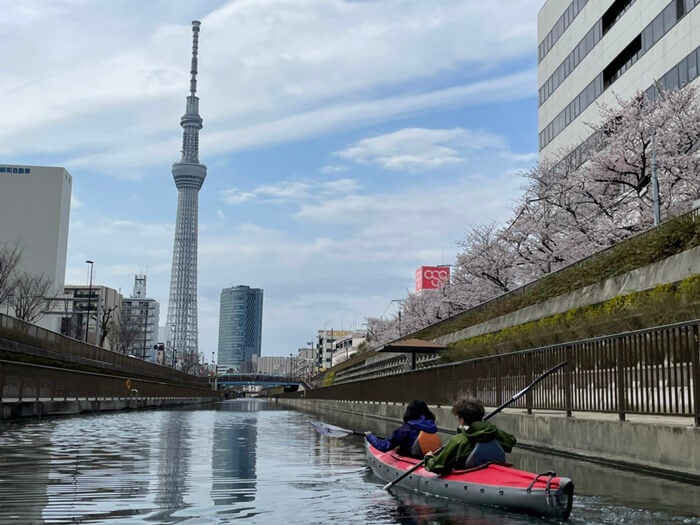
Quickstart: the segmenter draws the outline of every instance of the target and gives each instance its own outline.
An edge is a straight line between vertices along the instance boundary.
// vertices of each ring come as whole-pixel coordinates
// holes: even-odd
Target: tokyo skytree
[[[169,333],[172,346],[185,366],[198,355],[197,267],[198,237],[198,193],[206,177],[206,166],[199,162],[199,131],[202,127],[202,119],[199,114],[199,100],[196,95],[198,39],[200,28],[200,21],[192,21],[193,38],[191,68],[190,93],[186,100],[186,110],[180,121],[183,131],[182,154],[181,160],[172,166],[172,173],[178,192],[178,201],[173,253],[170,289],[166,329]],[[173,365],[174,359],[166,364]]]

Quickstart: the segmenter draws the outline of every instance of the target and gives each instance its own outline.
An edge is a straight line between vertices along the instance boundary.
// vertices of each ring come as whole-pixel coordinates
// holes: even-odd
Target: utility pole
[[[401,309],[403,299],[395,299],[390,301],[392,303],[396,302],[398,305],[398,325],[399,337],[403,336],[402,335],[401,322],[401,318],[402,314]]]

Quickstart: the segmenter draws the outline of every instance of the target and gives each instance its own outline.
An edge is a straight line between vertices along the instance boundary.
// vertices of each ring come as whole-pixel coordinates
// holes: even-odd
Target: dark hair
[[[481,401],[475,398],[462,398],[455,402],[452,408],[452,413],[457,416],[462,418],[467,426],[477,421],[481,421],[485,415],[484,407]]]
[[[424,401],[420,400],[413,400],[407,405],[406,410],[403,417],[403,421],[406,422],[414,420],[420,418],[420,416],[424,416],[426,420],[427,419],[435,421],[435,416],[429,409],[427,405]]]

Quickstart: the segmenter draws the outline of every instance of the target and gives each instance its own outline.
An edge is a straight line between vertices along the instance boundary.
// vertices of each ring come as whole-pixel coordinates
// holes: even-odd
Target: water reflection
[[[469,505],[396,489],[386,493],[366,466],[362,437],[331,439],[320,437],[309,424],[310,419],[321,419],[340,426],[386,434],[395,426],[378,420],[337,414],[318,416],[279,408],[276,404],[253,400],[236,400],[206,408],[117,413],[0,424],[0,523],[87,522],[136,523],[275,523],[542,524],[548,520]],[[578,490],[570,523],[700,523],[697,487],[613,470],[604,466],[522,451],[510,456],[514,463],[529,470],[542,471],[552,468],[575,479]]]
[[[12,426],[5,432],[0,431],[0,490],[0,508],[0,523],[24,520],[33,523],[43,523],[42,513],[48,501],[47,490],[49,475],[49,450],[50,440],[46,434],[38,433],[35,439],[31,437],[34,433],[34,424]],[[21,447],[13,446],[19,442]]]
[[[212,452],[212,475],[211,496],[215,505],[227,507],[216,511],[219,515],[240,515],[240,517],[251,517],[256,514],[254,505],[239,505],[242,503],[254,501],[256,492],[256,451],[258,436],[258,411],[262,408],[259,403],[249,400],[238,400],[237,402],[222,404],[214,431],[214,444]]]
[[[182,411],[166,411],[161,413],[162,421],[155,441],[156,465],[156,482],[154,504],[159,508],[158,512],[148,516],[148,519],[158,522],[172,521],[173,515],[178,509],[184,509],[187,505],[185,501],[186,483],[189,471],[190,453],[191,452],[189,444],[192,430],[189,423]]]

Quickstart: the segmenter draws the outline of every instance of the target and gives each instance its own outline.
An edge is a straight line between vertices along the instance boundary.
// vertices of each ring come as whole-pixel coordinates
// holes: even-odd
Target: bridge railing
[[[9,345],[17,343],[23,344],[38,348],[49,357],[60,359],[76,360],[85,363],[104,364],[119,368],[129,373],[173,381],[197,382],[203,385],[208,384],[207,378],[199,378],[165,366],[145,361],[89,344],[20,320],[4,314],[0,314],[0,338],[7,340]],[[21,347],[17,346],[16,351],[22,352]]]
[[[569,365],[548,378],[513,405],[530,411],[537,409],[565,411],[569,416],[573,412],[601,412],[616,413],[621,421],[629,414],[673,415],[694,417],[695,425],[700,425],[700,319],[689,322],[679,323],[494,356],[447,364],[378,378],[354,381],[304,392],[305,398],[363,401],[407,402],[413,399],[422,399],[432,404],[451,404],[460,396],[475,396],[489,406],[498,406],[510,398],[542,372],[563,361]]]

